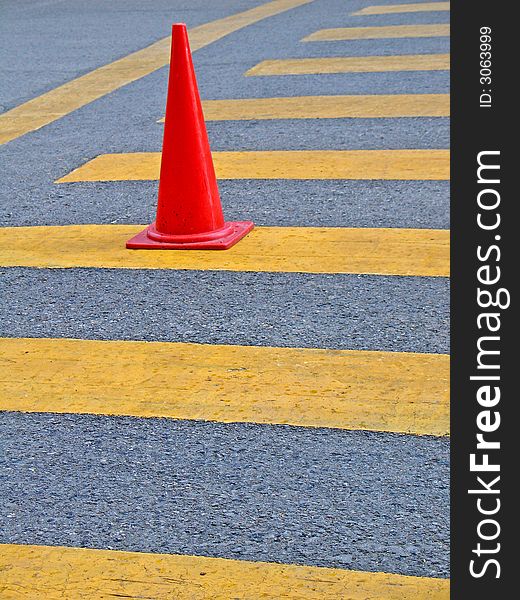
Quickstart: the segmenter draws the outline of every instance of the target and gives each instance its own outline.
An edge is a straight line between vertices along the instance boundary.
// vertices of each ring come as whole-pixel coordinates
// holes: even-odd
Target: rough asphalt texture
[[[149,419],[4,413],[1,417],[0,542],[51,544],[194,554],[310,564],[418,575],[449,576],[448,439],[258,425],[229,425]],[[1,269],[5,292],[2,306],[0,335],[155,340],[448,353],[448,280],[434,278],[206,272],[121,271],[88,269],[46,270]],[[0,149],[1,197],[0,226],[83,223],[148,223],[154,215],[157,182],[54,184],[55,180],[101,153],[160,151],[167,75],[166,67]],[[448,22],[447,12],[417,13],[356,17],[349,14],[369,4],[396,3],[392,0],[363,1],[319,0],[249,27],[194,53],[194,60],[203,99],[335,94],[448,93],[449,72],[368,73],[273,77],[243,77],[246,71],[262,60],[273,58],[440,53],[449,52],[448,38],[433,38],[301,43],[303,37],[321,28]],[[0,111],[7,110],[89,71],[168,36],[172,21],[198,25],[260,4],[260,0],[195,0],[113,1],[8,0],[0,8]],[[227,218],[254,219],[258,225],[448,228],[448,182],[336,181],[229,181],[219,184]],[[207,125],[213,150],[444,148],[449,144],[449,123],[445,118],[213,122]]]
[[[383,227],[429,228],[438,229],[449,228],[449,182],[369,181],[337,181],[251,180],[249,181],[222,181],[219,185],[224,213],[228,220],[252,220],[259,226],[276,226]],[[6,199],[2,226],[57,225],[100,223],[127,224],[147,224],[154,219],[156,207],[157,182],[119,182],[61,184],[34,198],[34,192],[21,194]],[[12,191],[18,185],[13,181]]]
[[[449,352],[449,307],[447,302],[449,281],[445,278],[395,277],[282,273],[243,273],[239,272],[88,269],[13,269],[1,270],[5,282],[11,291],[0,309],[0,335],[6,337],[65,337],[95,339],[130,339],[254,345],[334,348],[443,353]]]
[[[229,425],[152,419],[4,413],[1,417],[4,449],[0,463],[6,483],[4,501],[0,506],[4,540],[20,543],[58,544],[155,552],[194,554],[402,573],[420,576],[447,576],[448,493],[447,489],[448,445],[445,439],[362,432],[233,424]]]

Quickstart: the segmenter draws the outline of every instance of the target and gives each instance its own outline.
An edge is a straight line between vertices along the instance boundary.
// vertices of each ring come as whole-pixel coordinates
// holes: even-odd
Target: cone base
[[[242,221],[238,222],[227,222],[226,221],[223,236],[204,241],[200,240],[200,234],[194,234],[192,241],[188,235],[182,235],[182,242],[156,240],[152,239],[148,236],[149,226],[138,234],[126,242],[126,249],[177,249],[226,250],[233,246],[250,232],[254,226],[253,222],[247,221]]]

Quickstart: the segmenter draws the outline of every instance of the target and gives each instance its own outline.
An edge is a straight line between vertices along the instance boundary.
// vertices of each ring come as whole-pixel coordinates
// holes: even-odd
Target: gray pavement
[[[6,337],[64,337],[102,339],[132,339],[256,345],[357,349],[439,353],[449,352],[448,324],[449,314],[448,296],[449,282],[446,278],[361,276],[355,275],[313,275],[293,273],[255,273],[200,271],[174,271],[91,269],[23,269],[13,268],[1,271],[4,282],[10,291],[0,311],[0,335]]]
[[[154,0],[145,4],[136,0],[113,0],[108,4],[103,0],[90,0],[87,4],[81,0],[27,0],[22,1],[0,0],[0,43],[0,72],[5,83],[0,90],[0,105],[6,110],[102,65],[140,49],[169,34],[172,22],[185,22],[191,27],[260,5],[261,0]],[[449,21],[449,12],[436,12],[359,16],[349,14],[371,3],[361,1],[319,0],[310,4],[252,25],[197,52],[194,58],[196,67],[208,62],[228,65],[233,62],[254,64],[267,58],[284,58],[301,56],[344,55],[345,48],[352,55],[446,52],[449,44],[447,38],[434,38],[356,41],[326,43],[318,42],[299,44],[302,38],[319,29],[326,28],[432,23],[445,23]],[[430,79],[440,87],[447,87],[449,79],[447,74],[424,73],[417,76],[427,86]],[[212,71],[197,74],[205,86],[202,91],[203,97],[214,90],[207,88]],[[222,84],[228,84],[236,74],[227,67]],[[263,80],[258,86],[269,86],[269,78],[261,77],[248,80]],[[371,75],[353,78],[371,85]],[[377,4],[395,4],[395,0],[377,0]],[[368,93],[391,93],[387,88],[380,92],[372,90]],[[390,78],[397,81],[403,78],[403,73]],[[283,78],[275,78],[274,84],[283,83]],[[332,93],[345,93],[336,86]],[[290,87],[289,95],[299,94]]]
[[[250,181],[222,181],[219,186],[225,216],[229,220],[252,220],[259,226],[295,226],[433,228],[445,229],[449,227],[449,182],[369,181],[290,181],[277,180],[269,181],[254,180]],[[6,200],[2,226],[58,225],[98,223],[103,224],[146,224],[154,220],[157,198],[157,182],[117,182],[62,184],[43,191],[42,187],[16,194],[18,181],[13,171],[12,193]]]
[[[261,4],[261,0],[219,0],[213,3],[202,0],[155,0],[145,3],[135,0],[90,0],[86,3],[82,0],[0,0],[0,71],[4,84],[0,89],[0,105],[6,110],[56,87],[103,65],[149,45],[170,33],[172,22],[186,22],[190,28]]]
[[[0,511],[3,541],[204,555],[401,573],[420,576],[448,576],[448,444],[446,439],[319,429],[188,422],[157,419],[3,413],[1,417],[4,449],[0,461],[5,486]]]
[[[4,413],[1,418],[0,542],[51,544],[199,554],[255,560],[268,560],[420,575],[448,576],[448,526],[448,439],[260,425],[229,425],[149,419]],[[0,270],[5,292],[0,315],[0,336],[134,339],[448,353],[449,281],[443,278],[86,269],[50,270],[12,268]],[[84,223],[148,223],[153,216],[157,182],[126,182],[56,185],[53,181],[103,152],[160,151],[162,126],[155,122],[164,114],[167,69],[162,69],[47,126],[0,147],[1,226]],[[260,0],[159,0],[69,1],[0,0],[0,111],[14,106],[167,35],[174,20],[196,25],[261,4]],[[363,1],[319,0],[260,22],[194,53],[194,60],[203,99],[335,94],[448,93],[449,72],[413,72],[244,78],[245,71],[264,59],[312,56],[448,53],[448,38],[380,40],[301,44],[299,40],[319,28],[448,22],[445,12],[354,17],[349,14],[369,4],[396,3],[392,0]],[[448,182],[342,181],[229,181],[219,184],[227,218],[254,219],[258,225],[448,228]],[[449,128],[446,118],[209,123],[208,130],[214,150],[448,148]]]

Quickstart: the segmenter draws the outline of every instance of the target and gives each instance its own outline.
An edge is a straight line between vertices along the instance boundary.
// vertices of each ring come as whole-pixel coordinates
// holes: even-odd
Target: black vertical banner
[[[514,424],[513,410],[518,394],[513,392],[513,311],[517,302],[511,291],[513,276],[520,270],[512,265],[519,257],[520,232],[513,213],[513,206],[520,204],[511,190],[512,168],[512,151],[507,141],[517,134],[518,124],[510,109],[518,83],[517,72],[519,30],[506,3],[456,0],[451,4],[452,40],[451,69],[451,109],[452,301],[452,419],[451,598],[497,600],[515,596],[512,574],[512,508],[516,503],[511,492],[512,471],[509,465],[519,453],[509,434]]]

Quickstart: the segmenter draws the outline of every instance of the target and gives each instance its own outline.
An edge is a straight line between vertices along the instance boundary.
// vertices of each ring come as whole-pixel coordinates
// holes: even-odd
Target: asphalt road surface
[[[281,423],[225,422],[66,412],[32,412],[21,395],[16,409],[1,407],[0,543],[7,545],[58,546],[234,559],[440,579],[449,579],[449,437],[346,428],[296,427]],[[449,354],[449,279],[445,277],[388,275],[371,272],[317,273],[237,272],[201,269],[32,268],[11,263],[1,251],[2,301],[0,307],[0,337],[156,341],[183,343],[431,354]],[[60,235],[56,225],[149,224],[156,213],[157,181],[84,181],[58,184],[54,182],[99,155],[161,151],[168,65],[164,65],[39,127],[23,129],[0,147],[2,228],[48,226],[48,235]],[[354,95],[448,95],[449,70],[438,69],[244,76],[246,72],[265,60],[449,54],[449,36],[392,37],[306,42],[301,39],[317,31],[336,28],[441,25],[450,21],[446,10],[352,15],[367,6],[398,4],[389,0],[314,0],[253,22],[194,51],[193,58],[202,100]],[[156,0],[150,1],[4,0],[0,1],[0,132],[10,124],[8,112],[58,87],[168,36],[173,22],[185,22],[189,29],[262,5],[262,0]],[[448,179],[370,178],[360,179],[223,179],[219,184],[226,219],[254,220],[256,227],[350,228],[444,230],[449,228]],[[211,120],[206,124],[213,151],[390,150],[449,149],[449,114],[419,116]],[[59,598],[58,592],[37,592],[2,583],[5,597]],[[9,396],[9,362],[2,367],[5,394]],[[50,392],[43,383],[37,393],[44,399]],[[177,599],[174,583],[165,596]],[[290,582],[282,596],[292,599]],[[71,590],[62,597],[84,597]],[[351,598],[345,591],[329,597]],[[93,379],[92,396],[100,393]]]

